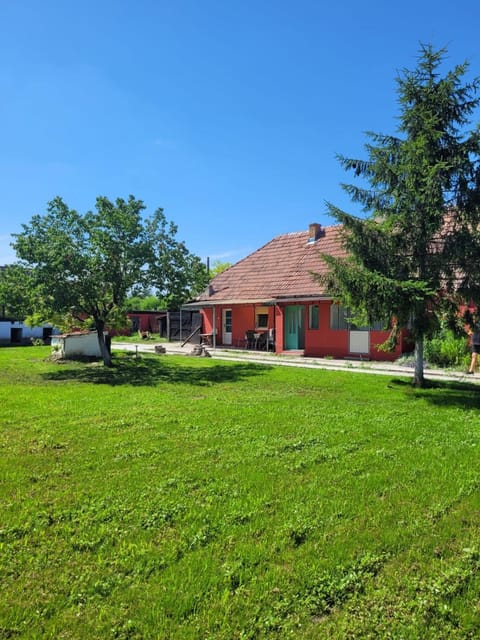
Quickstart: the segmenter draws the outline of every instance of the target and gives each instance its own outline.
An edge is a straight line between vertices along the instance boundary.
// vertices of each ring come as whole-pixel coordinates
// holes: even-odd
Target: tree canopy
[[[478,276],[469,275],[472,266],[470,262],[480,244],[474,240],[479,220],[480,188],[480,135],[478,127],[467,130],[479,101],[477,94],[480,80],[465,81],[468,63],[460,64],[442,75],[440,68],[446,55],[446,50],[435,51],[430,45],[421,47],[417,68],[412,71],[404,70],[397,79],[400,112],[397,136],[368,132],[367,159],[352,159],[341,155],[337,158],[344,168],[363,180],[362,185],[342,184],[353,202],[361,204],[365,217],[351,215],[327,202],[328,212],[343,225],[343,241],[348,253],[348,258],[339,259],[323,256],[329,267],[329,274],[322,279],[329,292],[360,316],[372,320],[388,317],[394,320],[389,347],[395,343],[398,328],[409,324],[415,343],[415,384],[424,384],[423,357],[423,339],[434,331],[440,318],[457,313],[459,292],[472,292],[478,284]]]
[[[212,278],[228,269],[232,266],[232,263],[228,262],[223,262],[219,260],[214,260],[211,266],[210,271],[210,278]]]
[[[152,286],[163,292],[167,292],[177,301],[183,301],[182,296],[188,297],[190,290],[200,285],[195,278],[203,273],[200,259],[189,253],[184,244],[174,239],[178,228],[166,220],[163,210],[159,209],[149,218],[143,217],[144,203],[131,196],[126,200],[119,198],[113,202],[104,196],[96,198],[95,211],[89,211],[83,215],[72,209],[59,197],[48,203],[46,215],[34,215],[29,223],[22,225],[23,231],[14,236],[14,248],[24,267],[28,267],[32,279],[33,305],[35,312],[45,319],[55,318],[60,314],[67,314],[77,324],[91,321],[97,332],[100,348],[105,365],[111,365],[111,358],[104,340],[104,329],[125,322],[124,303],[133,287]],[[206,275],[200,284],[205,286]]]
[[[199,294],[207,286],[209,278],[206,266],[200,258],[189,251],[184,242],[176,241],[177,227],[173,222],[167,220],[162,209],[157,209],[154,215],[146,222],[146,231],[148,236],[151,253],[149,262],[148,281],[148,286],[154,290],[160,302],[160,308],[172,310],[178,310],[183,303]]]
[[[18,264],[10,264],[0,268],[0,317],[18,320],[24,320],[33,313],[32,293],[33,289],[33,284],[30,270]]]

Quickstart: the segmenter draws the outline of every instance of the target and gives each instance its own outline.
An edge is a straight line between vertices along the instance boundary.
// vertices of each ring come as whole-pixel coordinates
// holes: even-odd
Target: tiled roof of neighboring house
[[[210,287],[197,298],[198,301],[215,303],[224,302],[252,302],[324,295],[322,288],[312,277],[310,272],[325,273],[327,267],[318,254],[323,253],[338,257],[346,255],[340,240],[341,226],[321,227],[317,224],[312,224],[308,231],[284,234],[278,236],[248,256],[214,278],[210,283]]]

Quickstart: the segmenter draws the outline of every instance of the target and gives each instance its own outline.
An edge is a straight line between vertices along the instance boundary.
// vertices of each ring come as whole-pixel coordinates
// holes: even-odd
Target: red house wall
[[[349,331],[345,329],[330,329],[330,314],[331,300],[311,303],[319,305],[319,329],[308,329],[309,308],[310,304],[305,304],[305,310],[306,314],[305,321],[305,348],[304,352],[305,356],[318,356],[346,357],[354,355],[349,352]],[[404,350],[403,334],[394,352],[387,352],[378,350],[375,346],[385,342],[389,336],[389,331],[371,331],[370,332],[370,348],[368,357],[374,360],[381,360],[392,361],[398,358]]]
[[[322,301],[305,305],[305,355],[310,356],[323,356],[344,357],[348,352],[348,332],[345,330],[330,330],[330,301]],[[309,308],[313,304],[319,305],[319,329],[308,329]]]
[[[202,321],[202,333],[213,333],[213,322],[212,318],[213,318],[212,308],[204,308],[200,310]]]
[[[244,345],[245,334],[247,330],[256,330],[255,323],[256,307],[263,305],[246,304],[244,305],[228,305],[215,307],[216,344],[220,346],[223,344],[223,325],[222,318],[224,309],[232,309],[232,346],[240,347]],[[212,308],[206,308],[201,310],[203,325],[203,333],[213,333],[214,325]],[[269,317],[268,324],[269,328],[274,328],[274,306],[269,307]]]
[[[349,350],[349,330],[338,330],[330,328],[330,311],[331,301],[318,301],[310,303],[301,303],[305,310],[305,347],[303,352],[306,357],[323,357],[328,356],[340,358],[352,356]],[[232,346],[239,347],[244,345],[245,331],[255,329],[255,308],[262,305],[246,304],[241,305],[220,306],[215,307],[216,345],[222,346],[222,316],[224,308],[232,310]],[[379,351],[376,346],[386,341],[389,331],[370,331],[370,349],[368,357],[375,360],[393,361],[409,348],[403,334],[394,352]],[[284,352],[284,306],[277,305],[269,307],[269,328],[275,328],[276,338],[275,350],[278,354]],[[201,311],[203,320],[203,333],[213,333],[213,308],[206,308]],[[308,329],[309,307],[311,303],[319,306],[319,329]]]

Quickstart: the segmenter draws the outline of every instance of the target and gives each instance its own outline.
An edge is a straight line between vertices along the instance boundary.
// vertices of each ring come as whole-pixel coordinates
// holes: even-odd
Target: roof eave
[[[257,298],[253,299],[247,298],[238,298],[211,300],[200,300],[182,305],[182,309],[195,309],[208,308],[218,306],[223,306],[245,304],[254,304],[266,306],[289,302],[297,302],[317,300],[331,300],[333,297],[322,294],[314,294],[310,295],[290,295],[265,298]]]

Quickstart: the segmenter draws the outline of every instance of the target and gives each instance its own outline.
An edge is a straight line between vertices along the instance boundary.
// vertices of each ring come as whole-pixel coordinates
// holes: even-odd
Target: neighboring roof
[[[325,295],[323,288],[312,277],[310,272],[325,273],[327,268],[320,256],[321,252],[338,258],[346,255],[340,240],[341,225],[320,228],[318,224],[317,229],[317,239],[311,242],[312,230],[280,235],[228,269],[216,276],[211,282],[209,287],[195,301],[205,303],[273,302],[280,299],[317,297]]]

